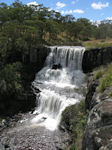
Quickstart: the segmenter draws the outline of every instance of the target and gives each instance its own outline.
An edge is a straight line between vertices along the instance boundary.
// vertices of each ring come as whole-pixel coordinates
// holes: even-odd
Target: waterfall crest
[[[67,106],[72,105],[78,102],[82,99],[83,99],[83,95],[82,95],[77,92],[83,85],[84,76],[85,76],[82,71],[82,59],[85,48],[76,46],[78,47],[70,46],[72,47],[66,46],[52,46],[54,47],[50,47],[50,52],[46,59],[44,68],[39,72],[36,74],[36,78],[32,84],[35,90],[36,89],[38,89],[42,92],[36,94],[36,90],[35,91],[35,93],[37,97],[37,107],[34,112],[35,116],[31,121],[32,124],[38,124],[44,126],[48,129],[53,130],[57,129],[60,121],[61,119],[61,114],[62,112]]]

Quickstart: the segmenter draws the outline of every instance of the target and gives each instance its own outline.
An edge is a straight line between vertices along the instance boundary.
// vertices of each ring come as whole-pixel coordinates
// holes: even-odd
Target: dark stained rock
[[[28,91],[30,92],[26,91],[25,93],[17,94],[5,95],[7,96],[3,95],[0,97],[2,97],[0,101],[0,115],[3,116],[11,116],[20,112],[26,112],[34,108],[36,104],[36,98],[34,94],[32,93],[34,92]]]
[[[86,109],[89,109],[90,111],[87,124],[84,135],[83,140],[82,146],[82,150],[111,150],[112,148],[111,139],[112,141],[112,98],[110,94],[109,95],[110,91],[111,93],[112,87],[108,87],[106,90],[101,93],[99,93],[97,92],[97,88],[99,81],[92,78],[90,78],[88,85],[88,90],[85,103],[86,103]]]
[[[84,52],[84,54],[82,62],[82,68],[85,73],[92,71],[93,69],[99,66],[108,64],[109,63],[112,61],[112,47],[109,47],[105,48],[99,48],[91,49],[87,51]]]
[[[56,69],[54,70],[58,69],[62,69],[62,66],[59,64],[53,64],[52,69]]]
[[[96,101],[93,100],[94,95],[96,91],[96,89],[98,85],[99,81],[98,80],[94,80],[93,77],[91,77],[88,82],[87,88],[87,92],[85,101],[85,105],[86,109],[87,109],[91,110],[89,109],[94,108],[92,107],[96,105]]]

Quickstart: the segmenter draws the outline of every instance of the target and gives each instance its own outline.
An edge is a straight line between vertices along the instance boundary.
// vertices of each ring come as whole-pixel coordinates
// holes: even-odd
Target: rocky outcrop
[[[86,109],[89,109],[90,111],[87,124],[86,127],[83,139],[82,148],[82,150],[111,150],[112,148],[112,111],[112,98],[110,92],[112,89],[112,87],[107,88],[106,90],[101,93],[98,93],[97,91],[97,87],[99,82],[97,78],[97,80],[95,80],[91,78],[88,85],[88,91],[86,97],[85,104],[86,102]]]
[[[91,49],[87,51],[84,52],[84,54],[82,62],[82,68],[85,73],[92,71],[93,69],[101,65],[105,65],[111,62],[112,60],[112,47],[108,47],[104,48],[101,48]]]
[[[97,102],[94,100],[95,95],[96,93],[95,94],[96,90],[96,89],[98,85],[99,81],[98,80],[94,80],[93,77],[91,77],[88,79],[88,83],[87,87],[88,85],[87,92],[85,102],[86,102],[85,105],[86,109],[92,110],[90,109],[94,108],[92,107],[95,106]]]

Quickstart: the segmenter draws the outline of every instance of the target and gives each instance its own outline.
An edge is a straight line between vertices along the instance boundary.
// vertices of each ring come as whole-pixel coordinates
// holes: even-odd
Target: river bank
[[[59,130],[57,130],[53,132],[46,129],[46,128],[34,125],[30,126],[24,122],[25,120],[30,118],[32,115],[32,113],[30,111],[29,113],[23,114],[19,114],[14,117],[13,118],[8,120],[7,125],[8,126],[4,125],[4,129],[0,132],[0,149],[3,150],[9,149],[12,150],[50,150],[56,150],[63,149],[63,150],[69,145],[70,141],[70,137],[68,133],[66,132],[62,132]]]

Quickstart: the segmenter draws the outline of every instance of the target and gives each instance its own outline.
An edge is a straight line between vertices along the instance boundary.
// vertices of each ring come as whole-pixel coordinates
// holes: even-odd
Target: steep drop
[[[77,91],[84,87],[84,82],[83,84],[84,76],[85,76],[82,71],[82,59],[85,48],[83,47],[76,47],[60,46],[62,47],[52,46],[54,47],[50,47],[50,52],[45,62],[45,67],[38,73],[37,74],[35,80],[32,84],[34,88],[35,93],[37,97],[37,107],[34,112],[35,116],[32,120],[31,118],[31,124],[33,125],[37,124],[41,126],[45,126],[47,129],[54,130],[58,128],[59,123],[61,119],[61,114],[62,112],[67,106],[72,105],[78,102],[82,99],[83,99],[83,95]],[[40,93],[36,92],[35,88],[36,89],[38,89],[41,91]]]

